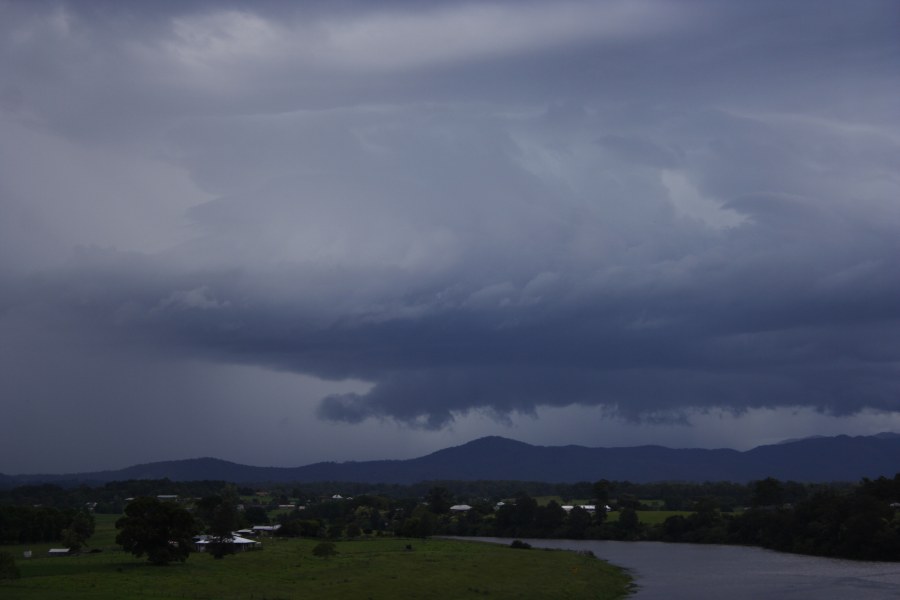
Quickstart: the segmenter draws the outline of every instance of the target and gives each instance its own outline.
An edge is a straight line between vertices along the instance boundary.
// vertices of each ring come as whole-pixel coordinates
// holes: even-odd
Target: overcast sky
[[[0,1],[0,472],[73,472],[208,455],[254,465],[296,466],[318,461],[413,457],[489,434],[545,445],[723,447],[743,449],[792,437],[900,431],[900,7],[898,1],[667,0],[440,2],[228,2]]]

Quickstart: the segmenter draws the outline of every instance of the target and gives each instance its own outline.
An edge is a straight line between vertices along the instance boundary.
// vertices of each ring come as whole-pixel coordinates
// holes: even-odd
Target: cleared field
[[[692,511],[637,511],[638,518],[640,523],[648,525],[655,525],[663,523],[669,517],[678,515],[686,517],[692,513]],[[608,515],[608,521],[618,521],[620,512],[616,511],[611,511]]]
[[[488,596],[492,598],[573,598],[612,599],[625,597],[631,579],[620,570],[594,558],[568,552],[539,550],[517,550],[502,546],[452,540],[411,540],[392,538],[337,542],[338,556],[320,559],[311,555],[317,540],[265,540],[263,550],[230,556],[218,561],[205,554],[193,554],[186,563],[157,568],[107,545],[115,518],[98,520],[98,531],[91,547],[104,549],[100,553],[60,558],[45,558],[34,545],[35,559],[17,559],[23,578],[0,583],[0,597],[14,599],[85,599],[158,598],[267,600],[302,598],[334,599],[353,598],[389,599],[404,598],[450,599]],[[3,547],[21,557],[21,547]]]

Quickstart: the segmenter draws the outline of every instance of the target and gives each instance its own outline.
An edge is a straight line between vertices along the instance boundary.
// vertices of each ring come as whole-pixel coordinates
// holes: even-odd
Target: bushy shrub
[[[8,552],[0,552],[0,580],[7,579],[18,579],[21,575],[18,567],[15,562],[13,555]]]
[[[328,558],[338,554],[335,544],[330,542],[321,542],[314,547],[312,551],[312,555],[319,557]]]

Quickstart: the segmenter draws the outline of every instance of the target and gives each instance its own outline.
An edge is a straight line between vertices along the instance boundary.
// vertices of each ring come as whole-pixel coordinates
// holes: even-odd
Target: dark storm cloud
[[[692,409],[806,406],[845,415],[867,408],[900,411],[900,279],[895,271],[900,250],[898,86],[897,8],[893,3],[610,2],[458,4],[391,3],[388,7],[180,2],[123,9],[118,3],[3,4],[3,126],[58,186],[45,189],[39,175],[7,167],[0,208],[34,229],[2,224],[4,264],[2,319],[14,323],[8,341],[57,336],[137,355],[254,365],[332,380],[362,380],[372,389],[325,395],[317,410],[322,419],[354,423],[384,418],[438,429],[475,410],[502,418],[546,406],[597,405],[630,419],[679,418]],[[78,155],[85,173],[54,174]],[[63,190],[76,199],[83,221],[66,211]],[[19,377],[22,395],[35,385]]]

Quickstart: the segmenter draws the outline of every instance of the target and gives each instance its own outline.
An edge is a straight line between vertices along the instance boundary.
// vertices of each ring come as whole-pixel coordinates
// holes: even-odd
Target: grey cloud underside
[[[900,197],[898,108],[898,42],[890,31],[891,3],[833,4],[834,14],[800,2],[770,13],[739,3],[684,3],[684,20],[622,16],[633,38],[599,31],[533,46],[513,37],[503,46],[473,57],[469,48],[419,64],[400,51],[358,69],[349,58],[321,64],[261,54],[221,55],[173,26],[173,13],[193,36],[217,4],[162,9],[126,44],[127,24],[114,18],[95,26],[73,6],[77,37],[47,30],[48,44],[2,58],[16,78],[3,91],[5,113],[39,121],[39,128],[84,144],[141,150],[189,174],[191,181],[213,199],[185,210],[190,238],[159,253],[82,247],[64,262],[35,276],[4,276],[3,315],[58,327],[60,339],[89,334],[128,352],[140,347],[160,355],[252,364],[335,380],[358,379],[373,384],[369,391],[322,398],[318,415],[334,422],[390,418],[416,426],[439,429],[470,410],[500,417],[545,406],[602,405],[630,419],[677,418],[685,410],[804,405],[843,415],[867,408],[900,411]],[[256,28],[281,40],[275,16],[299,30],[330,11],[318,5],[302,17],[278,3],[212,25]],[[79,41],[68,72],[58,64],[74,38]],[[67,78],[68,97],[50,95],[56,77]],[[25,210],[12,194],[4,194],[3,209]],[[202,61],[222,61],[221,76]],[[391,10],[423,12],[399,2]],[[451,12],[455,3],[430,7]]]
[[[507,256],[500,266],[508,281],[486,283],[497,272],[452,266],[424,278],[395,267],[335,268],[284,266],[252,271],[186,272],[180,280],[155,281],[131,264],[120,265],[122,280],[138,279],[111,291],[108,273],[89,269],[79,274],[82,295],[92,299],[75,320],[105,321],[114,336],[147,340],[167,352],[264,365],[333,379],[358,378],[375,384],[370,393],[327,396],[319,407],[322,418],[355,422],[372,417],[391,417],[417,426],[440,427],[452,421],[453,415],[481,409],[496,415],[532,411],[541,405],[600,404],[629,418],[675,417],[686,408],[725,407],[739,411],[749,407],[811,405],[842,415],[868,407],[896,411],[898,394],[898,285],[888,256],[897,255],[896,237],[867,235],[861,247],[828,245],[829,219],[817,231],[816,211],[801,211],[808,242],[798,241],[795,230],[750,224],[698,251],[694,240],[682,258],[621,268],[616,264],[596,269],[546,271],[547,265],[516,262]],[[784,255],[799,242],[805,251]],[[757,235],[765,238],[765,244],[750,244]]]

